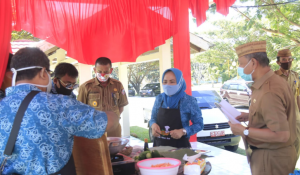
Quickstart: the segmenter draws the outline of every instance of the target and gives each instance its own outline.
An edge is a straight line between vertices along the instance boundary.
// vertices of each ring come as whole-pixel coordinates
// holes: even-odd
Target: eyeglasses
[[[75,89],[79,87],[79,85],[75,83],[74,84],[70,83],[67,83],[63,82],[60,78],[59,81],[66,87],[64,88],[71,89]]]
[[[290,62],[294,60],[294,58],[280,58],[280,61],[286,62]]]

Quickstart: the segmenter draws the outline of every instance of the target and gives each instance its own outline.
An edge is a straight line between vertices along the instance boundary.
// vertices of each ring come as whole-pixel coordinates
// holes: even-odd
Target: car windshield
[[[222,99],[216,91],[210,90],[205,90],[201,91],[193,91],[191,95],[197,99],[198,106],[202,109],[207,108],[211,109],[216,107],[214,103],[219,103],[223,100]]]
[[[151,89],[159,85],[155,84],[147,84],[142,88],[143,90],[147,89]]]

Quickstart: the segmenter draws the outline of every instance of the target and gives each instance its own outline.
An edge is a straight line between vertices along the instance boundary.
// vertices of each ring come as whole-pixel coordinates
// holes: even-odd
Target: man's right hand
[[[119,117],[115,112],[109,111],[105,111],[105,112],[107,116],[107,123],[106,132],[110,132],[115,130],[115,128],[116,130],[119,123]]]
[[[158,125],[155,123],[153,123],[151,127],[152,129],[152,134],[155,138],[156,137],[160,136],[161,132],[159,125]]]
[[[236,118],[238,121],[243,122],[249,121],[249,113],[245,113],[243,111],[240,116],[236,117]]]

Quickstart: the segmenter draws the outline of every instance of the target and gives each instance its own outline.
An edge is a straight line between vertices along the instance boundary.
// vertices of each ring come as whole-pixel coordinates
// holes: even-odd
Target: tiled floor
[[[205,144],[197,142],[190,143],[194,149],[208,150],[212,151],[206,155],[213,156],[215,157],[209,157],[205,159],[210,162],[212,166],[212,169],[210,175],[251,175],[249,164],[248,165],[246,156],[244,156],[231,152],[215,147]],[[144,146],[144,142],[140,140],[130,136],[129,141],[130,139],[129,145],[133,146],[137,145],[142,147]],[[152,147],[153,143],[149,143],[149,147]]]

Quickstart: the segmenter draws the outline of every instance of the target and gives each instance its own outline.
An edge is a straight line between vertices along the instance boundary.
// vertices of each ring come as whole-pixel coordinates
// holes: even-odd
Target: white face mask
[[[103,74],[97,73],[97,75],[96,75],[98,80],[101,82],[106,82],[109,78],[111,74]]]
[[[31,69],[38,68],[44,68],[40,66],[30,66],[32,67],[27,67],[19,69],[15,70],[17,69],[11,68],[11,70],[13,74],[12,82],[12,86],[15,86],[16,78],[18,70],[19,71]],[[48,84],[46,85],[42,85],[27,83],[21,83],[24,84],[29,84],[40,87],[46,87],[47,89],[48,94],[51,90],[52,86],[52,81],[51,77],[47,71],[47,74],[49,78]],[[21,85],[20,83],[19,85]]]

